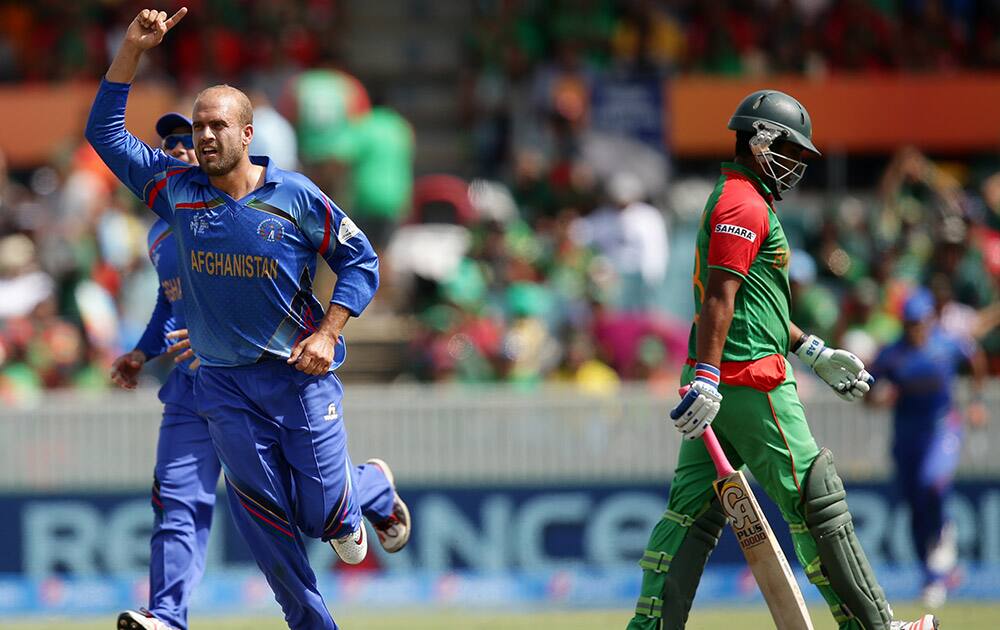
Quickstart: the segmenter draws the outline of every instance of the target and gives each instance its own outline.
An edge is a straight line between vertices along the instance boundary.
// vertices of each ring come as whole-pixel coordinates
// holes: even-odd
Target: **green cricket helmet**
[[[789,141],[817,155],[822,155],[812,141],[812,124],[807,110],[793,97],[775,90],[761,90],[752,93],[742,100],[728,124],[730,130],[754,133],[750,142],[751,151],[764,171],[773,179],[780,198],[780,193],[793,187],[800,181],[805,172],[806,164],[771,151],[770,147],[776,141]]]

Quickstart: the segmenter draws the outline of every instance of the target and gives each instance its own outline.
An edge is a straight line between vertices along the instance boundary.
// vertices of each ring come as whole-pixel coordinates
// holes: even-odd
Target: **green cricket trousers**
[[[790,529],[796,554],[810,581],[818,588],[829,605],[842,630],[855,630],[861,627],[841,611],[845,609],[820,570],[816,543],[805,525],[803,485],[806,474],[819,452],[806,420],[791,367],[786,360],[786,379],[769,393],[748,387],[721,384],[719,390],[723,397],[721,408],[712,426],[732,466],[737,469],[745,465],[777,506]],[[665,513],[652,531],[640,564],[643,571],[642,590],[628,630],[673,630],[683,628],[704,562],[715,543],[724,520],[718,515],[714,523],[705,523],[712,504],[717,505],[712,484],[718,474],[701,439],[682,443]],[[698,557],[678,552],[689,534],[701,538],[704,552]],[[681,582],[680,590],[664,587],[670,573]],[[693,379],[694,368],[686,366],[681,379],[686,384]],[[671,565],[678,562],[690,566],[677,566],[671,572]],[[666,601],[672,596],[685,601]]]

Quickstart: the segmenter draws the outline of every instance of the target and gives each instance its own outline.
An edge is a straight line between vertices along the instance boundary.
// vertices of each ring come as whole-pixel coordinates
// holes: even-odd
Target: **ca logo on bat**
[[[750,501],[742,487],[734,484],[727,484],[723,486],[720,496],[724,510],[731,520],[735,529],[742,529],[746,527],[749,520],[751,523],[759,521]]]
[[[742,548],[747,549],[763,542],[766,538],[765,529],[756,511],[753,506],[750,498],[742,487],[736,484],[724,484],[720,493],[720,500],[724,510],[731,521],[735,533]]]

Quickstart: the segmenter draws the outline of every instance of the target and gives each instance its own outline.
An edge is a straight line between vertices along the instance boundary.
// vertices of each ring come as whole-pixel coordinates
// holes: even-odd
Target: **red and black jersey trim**
[[[196,210],[211,209],[224,204],[226,202],[220,197],[219,197],[206,201],[182,202],[175,204],[175,210]]]
[[[336,506],[332,509],[328,515],[322,538],[325,541],[338,537],[338,530],[341,529],[347,516],[350,502],[350,482],[345,480],[343,492]]]
[[[164,508],[160,494],[161,494],[161,488],[159,480],[154,475],[154,478],[151,490],[151,503],[157,516],[162,518]]]
[[[161,191],[166,185],[169,179],[174,176],[189,171],[192,167],[186,167],[172,168],[161,172],[148,181],[143,190],[143,197],[148,207],[153,209],[156,199]]]
[[[325,207],[324,220],[324,232],[322,241],[318,251],[321,256],[325,256],[331,240],[331,229],[334,223],[333,212],[330,202],[324,193],[321,196]]]
[[[295,226],[298,227],[298,223],[288,212],[255,198],[246,204],[246,206],[265,213],[287,220]]]
[[[255,495],[235,484],[229,476],[225,475],[226,484],[232,489],[241,505],[264,530],[282,539],[295,540],[295,534],[287,516],[283,510],[272,502]]]
[[[168,227],[163,233],[158,236],[150,246],[148,252],[149,256],[152,257],[157,247],[167,238],[173,233],[173,227]]]

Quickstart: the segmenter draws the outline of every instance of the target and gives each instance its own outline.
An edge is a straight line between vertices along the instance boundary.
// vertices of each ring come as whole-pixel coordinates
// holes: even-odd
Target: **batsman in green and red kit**
[[[717,472],[700,437],[710,424],[735,469],[746,465],[781,512],[790,529],[797,556],[810,582],[817,587],[843,630],[930,630],[939,626],[932,614],[913,622],[896,621],[857,538],[831,451],[817,447],[798,397],[795,378],[786,356],[792,350],[845,401],[863,398],[873,381],[860,360],[848,351],[828,348],[821,338],[805,334],[790,321],[789,247],[773,204],[805,174],[804,155],[820,153],[812,141],[811,121],[805,108],[792,97],[772,89],[752,93],[740,103],[728,126],[736,133],[736,158],[722,165],[720,177],[702,215],[695,255],[693,278],[695,313],[689,344],[689,359],[682,375],[683,397],[670,414],[683,439],[666,512],[653,530],[639,565],[643,570],[642,590],[629,630],[675,630],[684,628],[703,569],[723,530],[726,518],[712,487]]]

